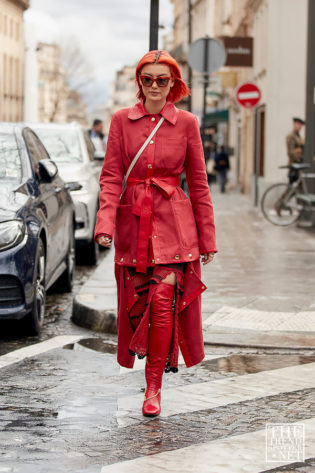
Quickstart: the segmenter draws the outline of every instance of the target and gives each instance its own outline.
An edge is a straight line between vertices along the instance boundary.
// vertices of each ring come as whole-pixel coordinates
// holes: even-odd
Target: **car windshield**
[[[0,181],[3,185],[4,182],[10,185],[14,186],[20,184],[22,179],[22,168],[19,148],[14,134],[12,133],[0,131]]]
[[[51,129],[32,127],[43,143],[49,154],[52,160],[56,161],[58,163],[66,163],[81,162],[83,161],[78,134],[75,130],[69,129],[59,130],[61,129]]]

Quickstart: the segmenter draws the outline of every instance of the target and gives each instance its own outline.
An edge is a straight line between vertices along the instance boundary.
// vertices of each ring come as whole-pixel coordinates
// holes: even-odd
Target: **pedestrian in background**
[[[89,133],[91,140],[93,143],[97,154],[102,155],[104,152],[105,154],[106,146],[105,136],[103,132],[103,121],[99,119],[95,119],[93,122],[92,129],[89,130]]]
[[[226,184],[227,180],[227,175],[229,168],[230,170],[229,158],[228,154],[226,151],[224,146],[220,146],[219,151],[215,156],[215,169],[217,172],[219,177],[220,189],[221,193],[224,193],[225,191]]]
[[[208,185],[198,119],[190,112],[178,108],[173,104],[191,93],[182,78],[179,66],[175,59],[162,49],[148,52],[139,62],[136,69],[136,81],[139,102],[132,107],[119,110],[112,117],[105,158],[100,178],[100,203],[94,237],[98,243],[106,247],[110,247],[115,228],[115,273],[118,297],[118,312],[117,323],[118,337],[117,360],[121,366],[132,368],[136,354],[140,358],[146,357],[145,371],[146,385],[142,411],[145,416],[154,416],[160,413],[162,377],[164,372],[178,372],[179,346],[187,367],[200,363],[204,357],[201,309],[201,294],[206,288],[201,279],[201,260],[204,265],[211,262],[216,251],[215,232],[212,201]],[[179,177],[185,170],[190,200],[181,188]],[[131,161],[134,165],[129,176]]]
[[[301,128],[305,125],[305,121],[299,118],[295,117],[293,119],[293,129],[286,137],[286,142],[288,158],[288,164],[289,166],[294,163],[300,163],[303,161],[304,141],[300,134]],[[293,169],[289,169],[289,174],[288,174],[290,185],[298,179],[299,175],[298,171]]]

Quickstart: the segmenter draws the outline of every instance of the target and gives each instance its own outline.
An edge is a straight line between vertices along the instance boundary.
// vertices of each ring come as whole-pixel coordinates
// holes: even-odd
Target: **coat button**
[[[152,164],[148,164],[147,168],[148,167],[150,169],[152,169]]]
[[[193,271],[191,269],[190,274],[193,274]]]
[[[123,262],[123,256],[120,260],[120,262]]]
[[[157,235],[154,235],[154,238],[157,238]]]
[[[131,260],[134,262],[132,263],[136,263],[137,262],[136,259]]]
[[[152,140],[151,139],[150,144],[154,144],[154,141]]]
[[[205,289],[205,286],[200,287],[203,289]]]
[[[183,302],[183,305],[186,305],[186,302]]]
[[[175,259],[179,259],[179,255],[175,255],[174,259],[175,257]]]
[[[191,258],[192,256],[192,254],[190,252],[188,256]]]
[[[161,259],[158,258],[155,260],[159,261]]]
[[[151,120],[152,122],[155,121],[155,117],[152,117]]]
[[[137,294],[133,294],[135,295],[133,296],[137,298],[139,296]]]
[[[155,260],[153,259],[150,261],[153,263],[155,263]]]

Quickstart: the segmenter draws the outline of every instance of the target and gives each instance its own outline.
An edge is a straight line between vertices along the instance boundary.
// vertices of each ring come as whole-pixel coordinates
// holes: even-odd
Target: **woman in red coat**
[[[142,409],[143,415],[154,416],[160,413],[162,377],[164,372],[178,371],[178,360],[179,346],[187,367],[197,364],[204,358],[201,309],[201,294],[206,288],[201,279],[200,257],[204,265],[211,262],[216,251],[215,232],[212,201],[208,185],[198,120],[192,113],[177,108],[174,104],[191,93],[182,78],[178,63],[164,50],[148,52],[140,61],[136,70],[139,102],[132,107],[119,110],[112,117],[104,163],[100,178],[100,204],[95,231],[95,239],[101,246],[110,247],[114,232],[115,256],[115,275],[117,284],[118,306],[117,319],[118,341],[117,361],[121,365],[132,369],[135,355],[143,359],[146,355],[145,376],[147,384]],[[126,188],[123,192],[123,179],[136,154],[162,117],[163,122],[142,153],[130,173]],[[180,175],[185,170],[189,193],[189,199],[180,186]]]

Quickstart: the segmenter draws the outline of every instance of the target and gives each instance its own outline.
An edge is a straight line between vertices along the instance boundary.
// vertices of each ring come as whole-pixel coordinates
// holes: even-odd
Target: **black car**
[[[75,217],[74,205],[67,187],[59,176],[57,167],[34,132],[22,124],[0,123],[0,319],[24,319],[29,334],[38,334],[44,319],[46,291],[59,278],[61,288],[66,292],[71,292],[74,267],[75,248],[74,243]]]

